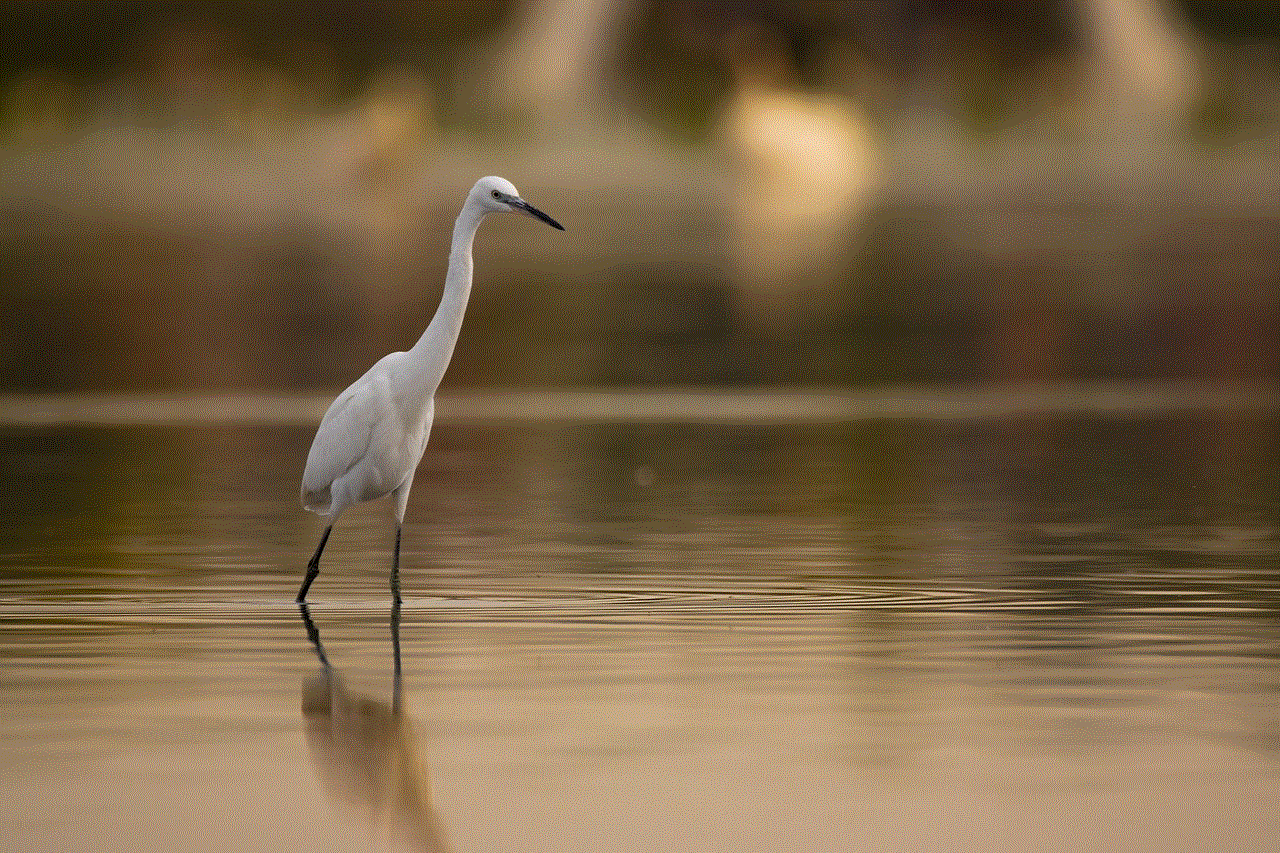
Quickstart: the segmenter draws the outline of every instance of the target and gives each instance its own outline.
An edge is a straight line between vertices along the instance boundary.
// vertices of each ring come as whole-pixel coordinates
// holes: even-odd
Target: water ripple
[[[443,617],[513,619],[526,618],[566,620],[601,618],[644,621],[660,618],[734,619],[740,617],[780,616],[823,617],[849,612],[894,610],[915,613],[997,612],[1064,609],[1078,606],[1081,602],[1028,590],[968,588],[919,588],[885,585],[853,585],[778,592],[731,589],[666,590],[646,589],[547,590],[540,593],[505,594],[502,590],[456,592],[438,596],[412,596],[405,599],[404,610]],[[0,619],[65,617],[114,620],[179,618],[206,619],[270,617],[293,604],[285,598],[260,596],[201,598],[102,595],[60,599],[0,598]],[[377,597],[317,598],[315,609],[348,612],[384,612],[389,602]]]

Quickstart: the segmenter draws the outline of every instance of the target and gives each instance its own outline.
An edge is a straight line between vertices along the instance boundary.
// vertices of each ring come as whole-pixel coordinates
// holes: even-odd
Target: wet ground
[[[306,613],[291,602],[322,523],[297,507],[297,482],[312,432],[305,416],[170,416],[108,415],[83,400],[75,418],[9,399],[0,469],[12,490],[0,517],[0,848],[29,851],[454,849],[460,851],[1273,851],[1280,848],[1280,423],[1273,403],[1200,398],[1162,406],[1162,393],[1034,407],[992,392],[984,402],[926,395],[868,410],[785,397],[598,399],[550,413],[489,396],[463,401],[437,425],[414,490],[404,536],[404,608],[393,613],[386,585],[392,530],[384,504],[354,510],[337,526]]]

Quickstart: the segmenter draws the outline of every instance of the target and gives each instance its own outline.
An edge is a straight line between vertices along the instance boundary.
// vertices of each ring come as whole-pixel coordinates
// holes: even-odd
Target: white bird
[[[325,414],[311,446],[301,484],[301,503],[308,510],[329,518],[295,601],[302,602],[319,571],[319,560],[338,516],[353,504],[394,495],[397,525],[390,583],[395,601],[400,601],[399,558],[402,524],[415,471],[425,449],[433,419],[433,400],[457,341],[472,283],[472,247],[474,236],[485,215],[494,212],[522,212],[563,231],[561,224],[520,198],[516,188],[502,177],[486,176],[473,186],[455,223],[444,289],[436,314],[416,344],[406,352],[393,352],[382,358],[335,399]]]

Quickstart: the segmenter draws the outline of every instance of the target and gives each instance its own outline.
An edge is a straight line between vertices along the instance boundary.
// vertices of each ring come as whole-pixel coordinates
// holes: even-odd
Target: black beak
[[[520,198],[513,196],[505,196],[503,200],[513,208],[542,221],[556,229],[564,231],[564,227],[552,218]]]

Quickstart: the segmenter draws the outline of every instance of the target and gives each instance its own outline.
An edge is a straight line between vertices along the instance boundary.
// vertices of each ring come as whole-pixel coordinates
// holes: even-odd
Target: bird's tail
[[[332,506],[331,491],[329,486],[325,486],[320,489],[308,490],[304,487],[301,492],[301,504],[307,510],[322,515],[329,515]]]

